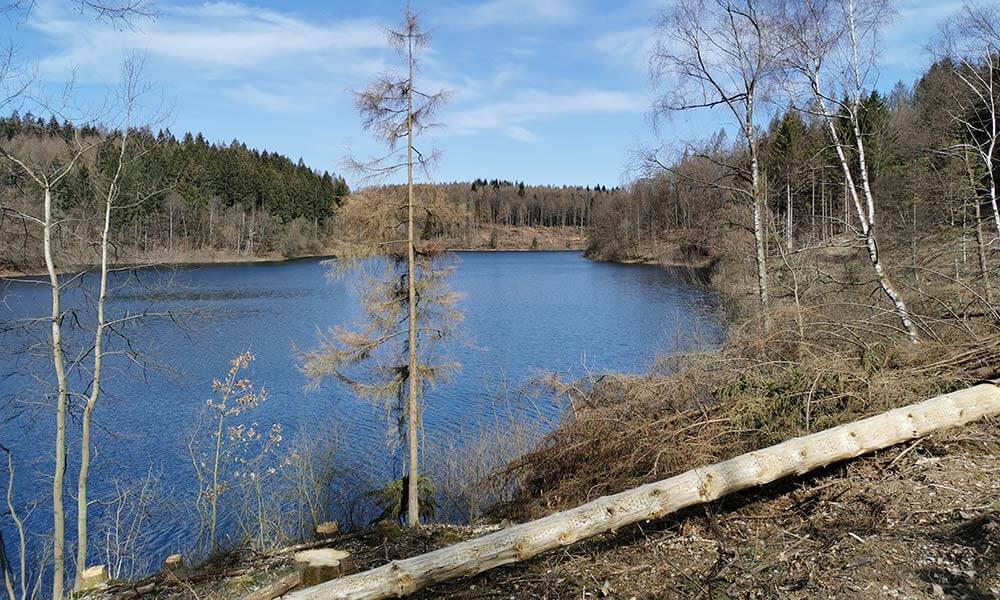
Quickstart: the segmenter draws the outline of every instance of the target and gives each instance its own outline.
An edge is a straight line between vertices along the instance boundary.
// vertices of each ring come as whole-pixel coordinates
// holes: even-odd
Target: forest
[[[136,168],[130,172],[130,182],[142,195],[122,210],[116,220],[118,260],[135,264],[174,262],[208,262],[265,257],[293,258],[332,253],[336,211],[350,191],[344,177],[316,170],[279,154],[251,149],[237,139],[228,144],[208,143],[201,134],[186,133],[178,140],[169,129],[132,131]],[[600,186],[535,186],[498,179],[430,184],[466,211],[467,218],[436,234],[457,248],[564,248],[581,246],[593,207],[622,190]],[[67,144],[77,136],[96,149],[70,173],[55,194],[60,210],[71,217],[54,231],[54,245],[61,262],[76,265],[92,264],[97,257],[83,240],[94,237],[96,224],[84,217],[93,214],[93,178],[109,177],[115,165],[107,153],[101,154],[97,140],[111,140],[122,134],[99,125],[75,126],[67,121],[16,113],[0,121],[0,131],[8,143],[31,155],[43,155],[52,145]],[[36,272],[43,267],[41,240],[22,225],[17,213],[38,215],[41,209],[37,195],[25,192],[24,175],[8,170],[2,189],[8,199],[0,213],[0,231],[4,232],[0,255],[0,268],[12,272]]]
[[[279,154],[251,149],[237,139],[228,144],[209,143],[201,134],[186,133],[178,140],[167,128],[154,132],[146,128],[130,132],[135,167],[122,185],[136,190],[127,207],[122,207],[115,221],[119,260],[138,264],[168,260],[212,260],[216,255],[242,257],[277,255],[291,257],[322,253],[336,207],[350,191],[343,177],[314,170]],[[51,115],[47,118],[15,114],[0,120],[0,134],[8,145],[38,158],[77,139],[94,149],[70,172],[56,193],[57,206],[69,217],[54,233],[54,246],[63,263],[79,265],[93,264],[95,256],[83,240],[93,239],[96,225],[86,217],[94,214],[95,181],[111,176],[116,165],[113,153],[99,142],[121,137],[121,133],[98,124],[77,126]],[[12,271],[37,271],[42,267],[41,240],[19,224],[18,212],[39,216],[41,208],[38,196],[27,191],[23,173],[6,171],[2,192],[6,198],[0,220],[3,241],[0,250],[0,267]]]

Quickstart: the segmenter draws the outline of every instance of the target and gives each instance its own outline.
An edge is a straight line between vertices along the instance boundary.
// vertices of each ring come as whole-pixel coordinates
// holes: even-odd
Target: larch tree
[[[321,340],[319,349],[304,354],[304,370],[314,381],[330,375],[346,383],[360,395],[386,403],[387,411],[395,415],[400,436],[405,432],[406,456],[400,504],[406,504],[406,524],[417,527],[420,521],[420,465],[421,395],[426,386],[456,367],[447,363],[436,364],[431,342],[448,337],[461,315],[455,308],[457,297],[444,285],[449,269],[437,267],[434,259],[444,250],[431,240],[437,231],[464,221],[436,190],[415,184],[415,169],[428,170],[438,156],[434,152],[422,153],[415,145],[415,138],[434,125],[434,114],[446,98],[446,92],[425,93],[415,86],[419,71],[418,52],[427,46],[430,36],[422,29],[417,15],[406,7],[400,28],[386,31],[388,41],[404,62],[400,73],[382,73],[366,89],[355,93],[355,104],[362,117],[364,127],[387,146],[388,154],[368,162],[349,159],[349,165],[368,179],[381,179],[405,171],[406,188],[374,188],[350,198],[338,213],[341,245],[335,270],[354,263],[350,259],[381,257],[384,261],[383,276],[366,279],[362,296],[367,319],[357,332],[340,328]]]
[[[880,253],[877,231],[877,205],[871,185],[871,175],[864,131],[864,104],[870,88],[880,26],[894,12],[891,0],[788,0],[783,7],[783,36],[788,42],[784,63],[788,70],[791,87],[804,86],[800,109],[819,117],[825,124],[844,178],[845,194],[854,207],[858,222],[857,233],[865,247],[879,287],[892,306],[902,332],[915,344],[919,342],[919,334],[904,299],[890,279]]]
[[[762,106],[775,86],[780,52],[767,0],[678,0],[660,16],[657,44],[651,60],[653,78],[665,92],[657,101],[654,109],[658,115],[700,109],[724,108],[731,114],[746,155],[745,164],[726,164],[727,169],[740,184],[728,187],[728,191],[747,200],[752,209],[752,226],[756,267],[758,304],[766,327],[769,323],[768,280],[766,248],[766,206],[765,185],[761,171],[760,131],[758,124]]]

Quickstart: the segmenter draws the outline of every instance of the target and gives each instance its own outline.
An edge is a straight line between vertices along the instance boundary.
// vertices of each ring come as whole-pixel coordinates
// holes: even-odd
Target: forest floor
[[[420,598],[669,598],[694,599],[765,598],[945,598],[977,600],[1000,597],[1000,419],[937,433],[904,445],[688,510],[659,522],[633,526],[519,563],[434,587],[416,595]],[[240,598],[293,571],[290,552],[261,561],[260,557],[235,557],[222,568],[235,575],[217,578],[203,572],[182,580],[160,578],[108,588],[101,598],[198,598],[202,600]],[[363,570],[480,535],[491,528],[433,526],[411,531],[383,527],[329,540],[329,545],[350,552],[357,567]]]
[[[473,240],[446,240],[451,250],[583,250],[586,244],[586,232],[577,227],[527,227],[496,225],[487,225],[477,229]]]

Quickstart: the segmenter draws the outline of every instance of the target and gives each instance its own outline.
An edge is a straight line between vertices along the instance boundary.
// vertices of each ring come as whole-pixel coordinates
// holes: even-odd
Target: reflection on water
[[[227,265],[121,274],[112,291],[111,318],[149,314],[147,319],[130,319],[116,326],[104,397],[95,414],[97,425],[92,497],[99,498],[117,479],[139,479],[151,469],[160,470],[179,505],[155,524],[153,561],[186,547],[191,535],[187,500],[194,486],[184,441],[198,411],[210,396],[212,379],[223,375],[231,358],[249,349],[257,355],[250,374],[254,382],[267,386],[270,397],[255,416],[262,424],[282,423],[288,441],[300,430],[318,436],[335,426],[346,450],[340,460],[357,466],[375,482],[398,463],[386,458],[387,433],[382,408],[358,400],[343,387],[329,381],[313,390],[299,370],[297,350],[314,347],[318,332],[359,318],[353,277],[330,282],[319,259],[273,264]],[[660,355],[716,342],[713,298],[699,287],[655,267],[594,263],[573,252],[460,253],[451,284],[463,295],[463,336],[446,349],[463,367],[457,377],[428,391],[424,411],[427,443],[450,442],[475,425],[502,421],[514,413],[508,403],[531,378],[548,371],[571,377],[594,371],[642,372]],[[41,502],[30,523],[40,532],[49,526],[47,511],[51,450],[51,390],[46,387],[48,358],[19,350],[46,337],[44,319],[27,328],[0,328],[0,409],[21,416],[0,426],[0,443],[16,448],[18,464],[17,500]],[[29,283],[12,283],[1,293],[0,321],[8,322],[48,314],[47,288]],[[88,297],[92,297],[92,277],[67,290],[67,336],[72,355],[88,361]],[[556,418],[558,408],[542,402],[530,418]],[[75,479],[76,438],[70,441],[70,473]]]

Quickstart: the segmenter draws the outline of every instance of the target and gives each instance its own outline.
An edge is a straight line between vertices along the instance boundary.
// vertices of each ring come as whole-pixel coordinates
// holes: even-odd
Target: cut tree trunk
[[[422,588],[457,577],[473,575],[498,566],[524,560],[543,552],[638,522],[657,519],[690,506],[715,500],[725,495],[794,475],[799,475],[821,467],[903,442],[942,429],[968,423],[987,416],[1000,414],[1000,386],[985,383],[864,419],[791,440],[705,467],[694,469],[671,478],[598,499],[579,507],[515,526],[484,536],[292,593],[286,597],[292,600],[374,599],[404,596]]]

